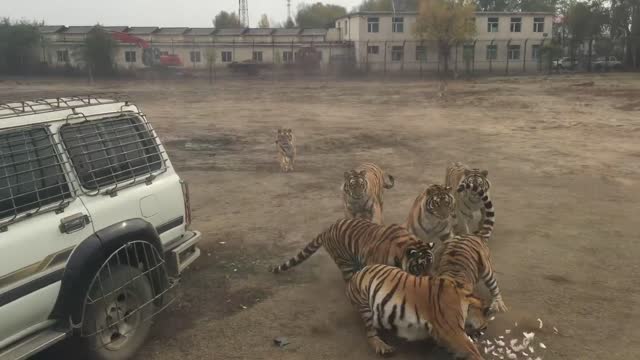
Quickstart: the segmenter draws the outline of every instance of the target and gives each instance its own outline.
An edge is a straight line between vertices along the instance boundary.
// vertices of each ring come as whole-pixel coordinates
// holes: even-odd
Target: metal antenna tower
[[[287,0],[287,19],[291,18],[291,0]]]
[[[239,0],[239,19],[242,25],[248,27],[249,27],[248,3],[248,0]]]

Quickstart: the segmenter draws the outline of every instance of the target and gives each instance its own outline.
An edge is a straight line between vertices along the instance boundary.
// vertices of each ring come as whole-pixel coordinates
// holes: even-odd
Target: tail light
[[[189,227],[191,223],[191,210],[190,199],[188,183],[185,181],[181,179],[180,182],[182,190],[184,203],[185,219],[185,223],[186,227]]]

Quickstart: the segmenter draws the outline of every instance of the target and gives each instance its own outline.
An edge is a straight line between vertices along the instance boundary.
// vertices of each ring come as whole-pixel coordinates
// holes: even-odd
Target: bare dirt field
[[[447,96],[438,99],[435,82],[365,81],[242,81],[218,83],[211,86],[203,82],[99,82],[91,88],[81,81],[0,81],[1,99],[102,91],[126,92],[144,109],[163,140],[176,169],[191,183],[194,219],[193,228],[203,231],[202,256],[185,275],[179,300],[156,321],[153,334],[137,359],[377,359],[366,343],[362,322],[345,297],[340,273],[324,251],[287,273],[275,275],[266,272],[267,266],[286,260],[342,214],[340,187],[344,171],[364,161],[374,161],[396,177],[396,186],[385,194],[385,222],[403,222],[415,197],[429,182],[443,182],[447,163],[457,160],[489,170],[497,216],[496,232],[490,244],[499,282],[510,312],[498,315],[488,335],[534,329],[548,348],[543,359],[640,359],[640,244],[636,227],[640,210],[640,75],[613,75],[500,78],[450,82]],[[291,127],[297,136],[299,157],[294,173],[280,174],[274,142],[277,127]],[[395,359],[447,359],[451,357],[431,344],[400,345]],[[273,345],[274,337],[285,336],[291,343],[282,349]],[[58,358],[53,351],[43,354],[43,358]],[[545,322],[539,331],[537,317]]]

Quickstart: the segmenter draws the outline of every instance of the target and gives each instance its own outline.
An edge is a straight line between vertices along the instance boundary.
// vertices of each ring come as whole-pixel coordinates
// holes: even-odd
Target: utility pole
[[[246,27],[249,27],[248,3],[248,0],[239,0],[239,19],[241,24]]]

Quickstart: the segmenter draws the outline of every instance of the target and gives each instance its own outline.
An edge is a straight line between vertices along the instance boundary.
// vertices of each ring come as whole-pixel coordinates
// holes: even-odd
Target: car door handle
[[[59,228],[61,233],[69,234],[83,229],[86,225],[90,223],[90,217],[82,213],[77,213],[66,217],[60,220]]]

